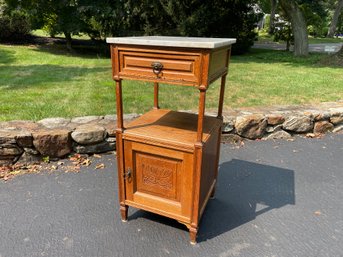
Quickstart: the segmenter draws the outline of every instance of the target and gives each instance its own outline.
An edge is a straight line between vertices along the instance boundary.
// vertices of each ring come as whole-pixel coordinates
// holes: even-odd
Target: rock
[[[289,133],[285,131],[281,130],[277,131],[263,138],[267,140],[274,139],[288,139],[292,138],[292,135]]]
[[[117,119],[117,115],[105,115],[104,118],[104,120],[116,121]]]
[[[42,160],[42,156],[38,155],[32,155],[27,152],[24,152],[20,157],[16,163],[17,164],[29,164],[40,163]]]
[[[0,167],[2,166],[6,166],[10,165],[14,163],[14,159],[16,159],[12,156],[9,158],[4,158],[0,156]]]
[[[105,140],[110,143],[115,143],[116,141],[116,137],[109,137]]]
[[[329,108],[329,110],[330,114],[334,116],[341,115],[343,114],[343,107],[337,107],[333,108]]]
[[[76,142],[83,145],[87,145],[102,142],[106,137],[106,131],[103,127],[96,125],[85,124],[78,127],[76,129],[71,135],[72,139]]]
[[[117,122],[114,120],[107,119],[103,119],[103,120],[98,121],[96,124],[106,129],[107,132],[109,136],[115,136],[116,134]]]
[[[39,155],[39,153],[36,149],[32,148],[24,148],[24,152],[25,152],[31,155]]]
[[[314,123],[313,125],[313,121],[311,118],[304,115],[301,115],[297,116],[288,116],[283,124],[283,129],[290,131],[301,133],[303,132],[307,132],[313,129]]]
[[[71,131],[64,129],[53,129],[49,130],[41,130],[37,132],[33,133],[33,144],[40,154],[44,156],[55,157],[62,157],[70,153],[72,149],[71,144],[71,136],[70,138]]]
[[[42,125],[47,128],[53,129],[54,128],[61,128],[65,127],[69,124],[71,120],[70,119],[60,118],[48,118],[38,121],[37,123]]]
[[[16,145],[12,144],[3,144],[1,145],[0,146],[0,156],[7,157],[11,158],[22,154],[23,153],[23,149],[22,149]]]
[[[116,144],[112,142],[109,142],[105,141],[100,143],[92,145],[78,145],[73,147],[73,150],[77,153],[83,154],[92,153],[100,153],[105,152],[112,151],[116,149]]]
[[[0,131],[0,145],[3,144],[15,144],[16,142],[15,138],[16,132],[14,131],[10,131],[3,129],[1,130]]]
[[[71,122],[71,123],[84,124],[96,121],[98,121],[104,118],[103,116],[86,116],[82,117],[77,117],[72,119]]]
[[[343,114],[339,116],[333,116],[330,118],[330,122],[334,124],[335,125],[340,124],[338,123],[343,123]]]
[[[340,124],[338,123],[343,123],[343,107],[339,107],[341,108],[330,108],[330,115],[331,113],[330,122],[333,123],[335,125]]]
[[[234,130],[235,118],[236,117],[229,116],[225,116],[223,117],[222,132],[227,133],[232,132]]]
[[[133,113],[129,114],[124,114],[123,117],[124,120],[132,120],[138,118],[140,115],[136,113]]]
[[[8,130],[25,130],[30,132],[41,128],[41,125],[32,121],[28,121],[16,120],[18,121],[14,121],[4,122],[0,123],[0,128],[4,128]]]
[[[268,125],[273,125],[273,126],[281,124],[285,121],[285,117],[284,119],[283,115],[279,114],[268,114],[267,117],[267,121]]]
[[[314,128],[314,133],[325,133],[329,131],[332,131],[334,127],[335,126],[331,123],[327,121],[319,121],[315,123]]]
[[[101,125],[105,128],[107,132],[110,137],[114,137],[116,136],[116,132],[117,126],[115,122],[112,122],[105,125]]]
[[[317,111],[313,110],[302,110],[304,111],[298,110],[298,115],[303,115],[307,117],[308,117],[313,120],[314,118],[314,113]]]
[[[266,128],[266,132],[269,133],[275,132],[281,130],[282,129],[282,125],[281,124],[274,127],[275,126],[267,126]]]
[[[7,128],[8,126],[8,122],[0,122],[0,130],[3,129]]]
[[[18,131],[18,132],[15,137],[17,144],[22,147],[32,147],[33,145],[33,137],[31,133],[27,131],[23,130],[22,131]]]
[[[267,126],[267,120],[264,116],[259,114],[254,114],[256,115],[241,116],[237,117],[235,124],[235,127],[238,135],[251,139],[261,138],[265,132],[265,130]]]
[[[235,144],[239,143],[244,140],[239,136],[235,134],[222,134],[221,138],[221,142],[224,143],[230,143]]]
[[[332,115],[328,112],[317,112],[319,113],[315,113],[314,116],[314,120],[316,121],[329,120],[331,116]]]
[[[335,133],[342,132],[343,132],[343,124],[341,125],[340,125],[336,127],[331,131]]]
[[[31,147],[32,145],[32,134],[29,132],[25,130],[4,129],[3,129],[1,130],[0,131],[0,144],[17,144],[22,147]]]

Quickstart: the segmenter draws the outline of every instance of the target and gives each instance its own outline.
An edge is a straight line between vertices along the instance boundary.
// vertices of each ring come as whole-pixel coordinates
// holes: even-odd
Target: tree
[[[328,32],[327,37],[333,37],[336,30],[337,25],[339,18],[340,15],[343,7],[343,0],[338,0],[336,4],[336,7],[330,25]]]
[[[291,22],[291,25],[294,37],[294,55],[297,56],[307,56],[308,54],[308,40],[307,25],[303,14],[298,4],[295,0],[279,0],[280,4],[286,15]]]
[[[234,45],[234,50],[241,53],[246,51],[253,44],[256,37],[254,29],[260,17],[254,10],[254,4],[258,1],[250,0],[243,0],[239,1],[233,0],[215,0],[211,1],[193,0],[148,0],[134,1],[127,1],[128,22],[127,29],[134,31],[141,31],[146,35],[163,35],[186,36],[211,37],[233,37],[237,38],[237,44]]]
[[[22,40],[26,38],[29,34],[31,30],[31,26],[28,14],[23,10],[16,9],[14,10],[9,9],[5,1],[0,0],[0,40],[10,41],[17,40]]]
[[[330,6],[330,1],[333,1],[331,0],[319,0],[315,1],[309,0],[297,0],[298,3],[302,11],[306,21],[309,34],[315,37],[319,37],[326,36],[328,28],[327,23],[327,18],[329,14],[328,10],[328,6]]]
[[[67,44],[67,48],[71,51],[72,35],[75,34],[86,31],[88,26],[85,21],[85,18],[79,10],[83,3],[83,1],[71,0],[52,0],[48,1],[44,0],[5,0],[7,3],[10,9],[14,10],[19,9],[24,9],[29,14],[32,21],[33,27],[40,28],[37,26],[43,26],[44,29],[48,31],[50,35],[55,35],[62,32],[65,36]]]
[[[270,16],[270,20],[268,34],[272,35],[274,31],[275,23],[275,17],[277,6],[278,0],[270,0],[271,6]]]
[[[108,36],[153,35],[194,36],[205,37],[237,37],[237,43],[234,47],[236,52],[244,52],[252,45],[257,35],[254,30],[260,17],[256,10],[256,4],[259,0],[215,0],[211,1],[193,0],[96,0],[5,0],[13,9],[20,8],[27,10],[36,28],[43,27],[52,34],[64,33],[68,43],[68,48],[71,48],[71,38],[73,34],[88,33],[93,38],[102,38]]]

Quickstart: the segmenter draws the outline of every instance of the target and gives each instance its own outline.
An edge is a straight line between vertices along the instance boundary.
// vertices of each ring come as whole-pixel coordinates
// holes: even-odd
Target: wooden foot
[[[128,218],[128,206],[124,205],[121,205],[120,208],[121,218],[122,222],[127,222]]]
[[[193,246],[194,245],[197,243],[196,240],[198,229],[198,228],[191,227],[189,228],[190,238],[190,242]]]

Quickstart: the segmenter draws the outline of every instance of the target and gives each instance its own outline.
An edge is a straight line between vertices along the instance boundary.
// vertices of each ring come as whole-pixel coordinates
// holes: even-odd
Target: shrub
[[[19,10],[14,10],[7,14],[3,14],[0,18],[0,39],[3,40],[19,40],[23,38],[29,34],[31,30],[30,22],[29,19],[28,15],[24,12]]]

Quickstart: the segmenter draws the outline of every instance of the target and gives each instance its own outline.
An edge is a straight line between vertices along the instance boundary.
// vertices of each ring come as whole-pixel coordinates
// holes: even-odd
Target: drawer
[[[200,80],[200,54],[196,54],[192,53],[188,54],[170,53],[154,53],[123,50],[119,51],[119,76],[122,78],[129,78],[162,82],[178,83],[183,84],[196,85]]]

